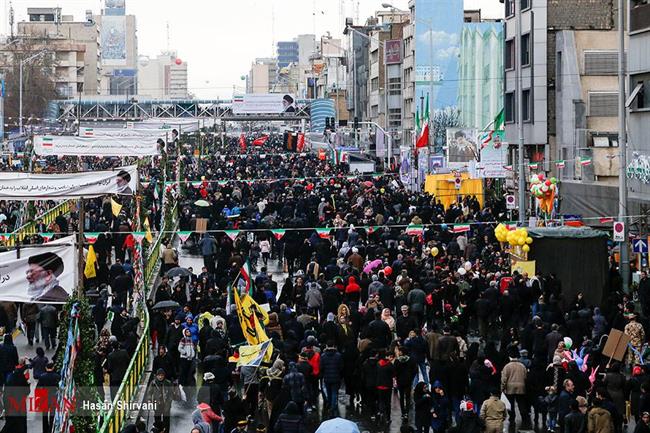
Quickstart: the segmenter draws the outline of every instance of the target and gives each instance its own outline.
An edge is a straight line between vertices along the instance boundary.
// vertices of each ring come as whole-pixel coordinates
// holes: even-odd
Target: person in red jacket
[[[395,369],[393,363],[393,355],[382,350],[378,361],[376,385],[378,406],[378,419],[383,418],[386,423],[390,423],[391,404],[391,400],[393,383],[393,379],[395,375]]]
[[[345,288],[345,297],[347,298],[347,302],[355,304],[358,304],[360,296],[361,287],[357,282],[355,276],[350,276],[348,280],[348,284]]]

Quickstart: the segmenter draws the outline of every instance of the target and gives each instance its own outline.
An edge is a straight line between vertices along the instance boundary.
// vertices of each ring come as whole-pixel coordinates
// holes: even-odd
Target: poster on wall
[[[70,199],[82,197],[89,198],[110,194],[131,195],[136,191],[138,182],[138,174],[137,165],[119,167],[113,170],[58,174],[13,172],[0,172],[0,199],[20,200],[59,199]]]
[[[66,302],[70,296],[75,286],[77,269],[75,257],[74,236],[69,236],[36,248],[27,247],[16,250],[0,253],[0,301],[42,303],[61,304]]]
[[[446,132],[446,143],[447,141],[446,151],[448,167],[453,168],[460,168],[468,166],[471,160],[478,160],[478,152],[477,139],[478,133],[477,129],[448,128]]]
[[[126,17],[117,15],[103,15],[101,21],[101,54],[103,64],[111,66],[127,65],[126,30]]]
[[[406,186],[411,186],[412,164],[412,153],[410,147],[400,147],[400,172],[399,170],[400,177],[400,181]]]
[[[480,151],[480,164],[479,177],[484,178],[507,178],[507,172],[505,168],[507,162],[508,148],[507,143],[504,143],[504,131],[495,131],[490,139],[481,144],[482,147]]]
[[[121,136],[117,137],[113,136],[98,136],[94,137],[86,135],[82,137],[78,136],[36,136],[34,139],[34,150],[37,155],[78,156],[136,156],[141,157],[159,155],[158,135],[149,135],[148,137],[143,135]],[[89,134],[86,127],[84,134]]]
[[[464,24],[463,0],[416,0],[416,9],[418,18],[415,25],[415,94],[414,100],[419,102],[416,110],[421,111],[418,118],[423,118],[428,109],[421,107],[429,97],[429,107],[434,153],[441,154],[446,139],[445,132],[446,128],[459,126],[458,106],[460,37]]]

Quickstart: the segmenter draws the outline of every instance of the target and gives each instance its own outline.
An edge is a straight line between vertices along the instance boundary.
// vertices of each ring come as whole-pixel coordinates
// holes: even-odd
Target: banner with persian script
[[[144,137],[135,135],[114,137],[108,136],[38,136],[34,137],[34,150],[37,155],[50,156],[129,156],[136,156],[140,157],[158,155],[159,153],[158,137],[154,136]]]
[[[83,197],[90,198],[109,194],[132,195],[136,190],[138,182],[138,173],[136,164],[107,171],[99,171],[57,174],[13,172],[0,172],[0,199],[7,200],[69,199]]]

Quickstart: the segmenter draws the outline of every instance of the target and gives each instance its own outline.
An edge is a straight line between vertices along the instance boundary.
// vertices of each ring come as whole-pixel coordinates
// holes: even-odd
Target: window
[[[377,78],[373,78],[371,81],[371,91],[377,91],[379,88],[379,79]]]
[[[630,33],[634,32],[638,32],[650,30],[650,3],[646,0],[632,0],[630,7],[630,20],[629,27]]]
[[[515,49],[514,39],[510,39],[505,42],[505,66],[506,70],[514,69],[515,65],[515,53],[514,49]]]
[[[522,11],[523,11],[531,7],[531,0],[520,0],[520,6]]]
[[[618,117],[618,92],[589,92],[589,116],[596,117]]]
[[[639,74],[631,76],[630,81],[630,94],[626,103],[632,111],[637,110],[650,109],[650,84],[650,73],[645,74]]]
[[[515,0],[505,0],[506,18],[513,16],[514,16],[515,12]]]
[[[521,45],[522,45],[521,50],[521,62],[522,66],[529,66],[531,61],[531,48],[530,44],[531,40],[530,34],[522,34]]]
[[[514,122],[515,118],[515,97],[514,92],[507,92],[505,95],[505,122]]]
[[[522,91],[523,121],[532,121],[532,104],[531,89],[525,89]]]
[[[561,91],[562,89],[562,79],[563,71],[562,52],[558,51],[556,55],[556,80],[555,78],[556,91]]]

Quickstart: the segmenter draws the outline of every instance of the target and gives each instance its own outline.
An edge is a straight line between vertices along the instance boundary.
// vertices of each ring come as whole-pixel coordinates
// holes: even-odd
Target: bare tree
[[[46,111],[48,102],[59,97],[56,87],[55,74],[56,63],[53,55],[49,53],[29,61],[23,65],[23,124],[30,124],[29,118],[43,118]],[[20,61],[46,49],[45,45],[35,44],[28,40],[21,40],[16,43],[12,43],[3,48],[0,58],[0,68],[5,74],[5,99],[4,103],[5,119],[12,118],[7,123],[18,123],[19,107]]]

